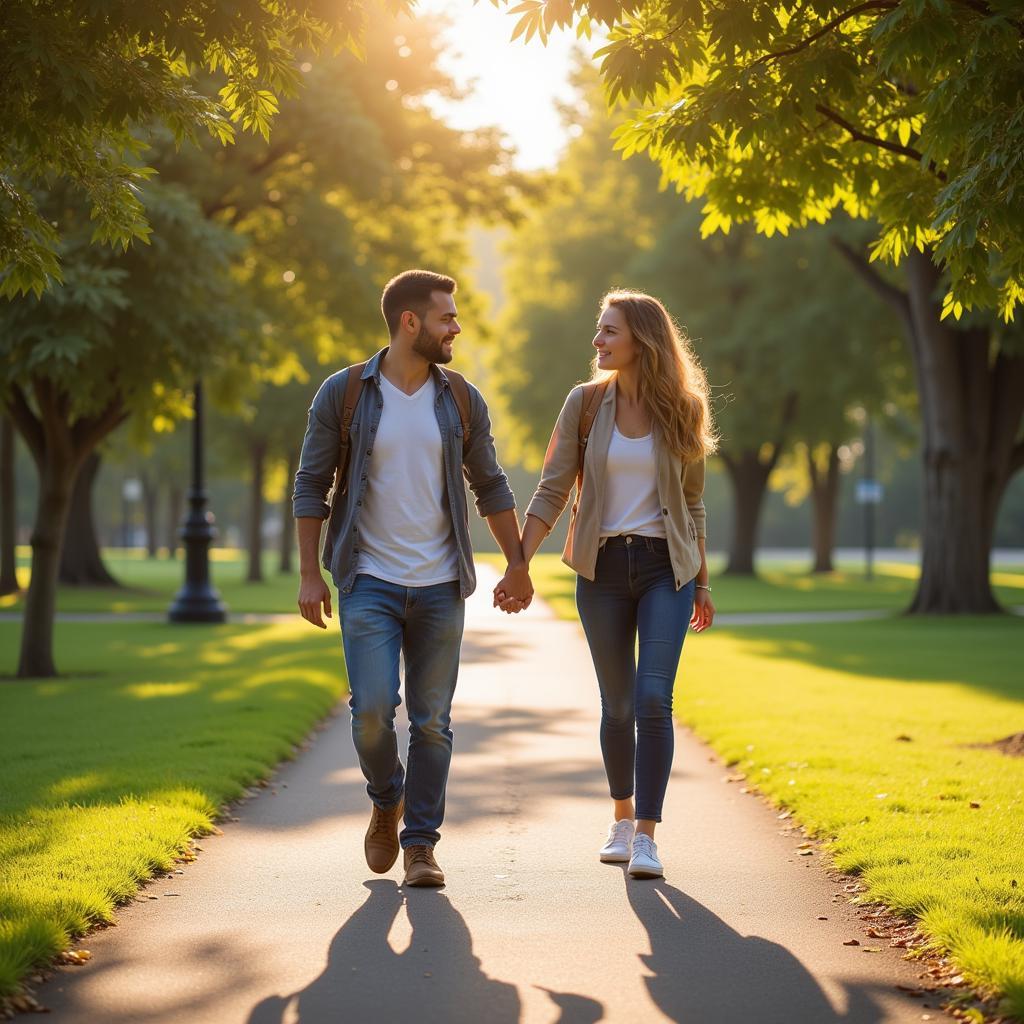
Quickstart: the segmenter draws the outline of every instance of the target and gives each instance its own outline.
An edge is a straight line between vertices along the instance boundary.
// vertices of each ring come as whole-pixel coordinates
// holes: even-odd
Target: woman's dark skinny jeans
[[[695,587],[693,579],[676,591],[666,539],[631,535],[609,538],[598,555],[594,582],[577,576],[576,602],[593,658],[600,690],[602,711],[600,742],[612,799],[624,800],[636,795],[636,819],[659,822],[673,758],[674,744],[672,709],[673,687],[686,630],[692,613]],[[639,635],[639,659],[634,655]]]

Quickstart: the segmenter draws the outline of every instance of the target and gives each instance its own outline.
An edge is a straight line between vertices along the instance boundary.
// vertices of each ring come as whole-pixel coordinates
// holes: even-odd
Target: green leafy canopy
[[[176,0],[170,4],[125,3],[120,0],[52,0],[5,0],[0,26],[0,270],[0,295],[40,294],[53,282],[62,280],[59,224],[41,214],[36,195],[62,179],[72,182],[88,197],[93,223],[92,241],[127,247],[133,239],[147,241],[150,231],[139,187],[154,172],[141,164],[144,135],[149,125],[164,124],[179,145],[207,133],[224,145],[234,140],[236,126],[267,139],[280,97],[295,95],[299,85],[298,55],[331,47],[357,50],[369,15],[363,0],[237,0],[229,4],[208,0]],[[393,12],[407,10],[407,0],[385,0],[382,6]]]
[[[943,316],[978,308],[995,308],[1008,321],[1024,295],[1024,8],[1018,0],[802,0],[768,3],[745,0],[659,0],[609,5],[608,0],[530,0],[515,7],[518,34],[544,37],[553,26],[596,21],[608,27],[608,44],[598,51],[607,98],[622,114],[615,141],[625,156],[645,152],[661,166],[665,182],[704,202],[704,232],[727,231],[735,221],[751,221],[766,235],[826,220],[837,210],[878,221],[879,231],[871,256],[897,264],[910,249],[932,249],[949,275]]]

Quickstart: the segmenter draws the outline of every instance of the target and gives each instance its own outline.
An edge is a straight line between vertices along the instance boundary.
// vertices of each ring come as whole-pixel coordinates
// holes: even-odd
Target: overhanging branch
[[[995,17],[999,12],[994,11],[989,4],[981,0],[953,0],[961,6],[969,8],[980,14],[982,17],[989,18]],[[1007,22],[1017,29],[1018,33],[1024,36],[1024,22],[1008,17],[1006,17]]]
[[[905,291],[885,280],[863,256],[843,240],[832,237],[831,242],[861,278],[882,298],[891,305],[905,318],[910,318],[909,297]]]
[[[755,65],[795,54],[805,49],[822,37],[831,32],[850,19],[871,10],[892,10],[898,6],[898,0],[866,0],[866,1],[837,16],[817,31],[793,46],[785,50],[772,52],[764,55],[755,61]]]
[[[31,409],[23,391],[19,385],[12,383],[10,393],[10,400],[8,404],[8,410],[12,420],[28,447],[38,468],[42,465],[45,454],[45,441],[42,425]]]
[[[840,114],[824,104],[818,102],[814,108],[829,120],[838,125],[850,134],[853,139],[902,156],[908,157],[919,163],[923,162],[924,158],[923,154],[915,148],[870,135],[859,129]],[[943,182],[947,181],[947,175],[936,167],[934,162],[929,161],[928,170]]]
[[[94,416],[81,418],[72,425],[72,435],[77,455],[84,458],[110,433],[128,418],[129,414],[119,397],[113,400],[99,413]]]

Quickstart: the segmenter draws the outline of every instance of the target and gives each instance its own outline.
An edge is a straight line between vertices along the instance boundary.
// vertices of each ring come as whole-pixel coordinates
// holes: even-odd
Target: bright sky
[[[568,79],[576,33],[563,31],[551,36],[545,48],[534,37],[529,44],[508,41],[517,19],[507,13],[508,7],[496,8],[487,0],[418,0],[416,12],[446,14],[451,23],[446,33],[449,51],[441,61],[442,68],[462,87],[471,86],[474,94],[458,104],[435,107],[453,126],[465,130],[494,124],[503,130],[518,152],[517,164],[522,170],[554,166],[566,138],[555,103],[574,98]],[[599,44],[582,40],[589,51]]]

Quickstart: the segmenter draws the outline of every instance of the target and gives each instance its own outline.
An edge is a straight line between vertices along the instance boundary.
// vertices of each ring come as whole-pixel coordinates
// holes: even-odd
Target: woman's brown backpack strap
[[[365,362],[349,366],[343,401],[341,422],[339,455],[335,481],[335,495],[343,494],[348,490],[347,472],[350,453],[350,430],[355,410],[363,389],[363,372],[367,363]]]
[[[581,412],[578,425],[579,457],[578,463],[577,494],[581,488],[583,476],[585,452],[591,430],[595,419],[604,397],[609,382],[606,380],[583,385],[583,395]]]
[[[441,371],[448,381],[457,407],[463,430],[463,451],[467,450],[469,446],[471,416],[469,386],[463,375],[451,369],[445,369]]]

